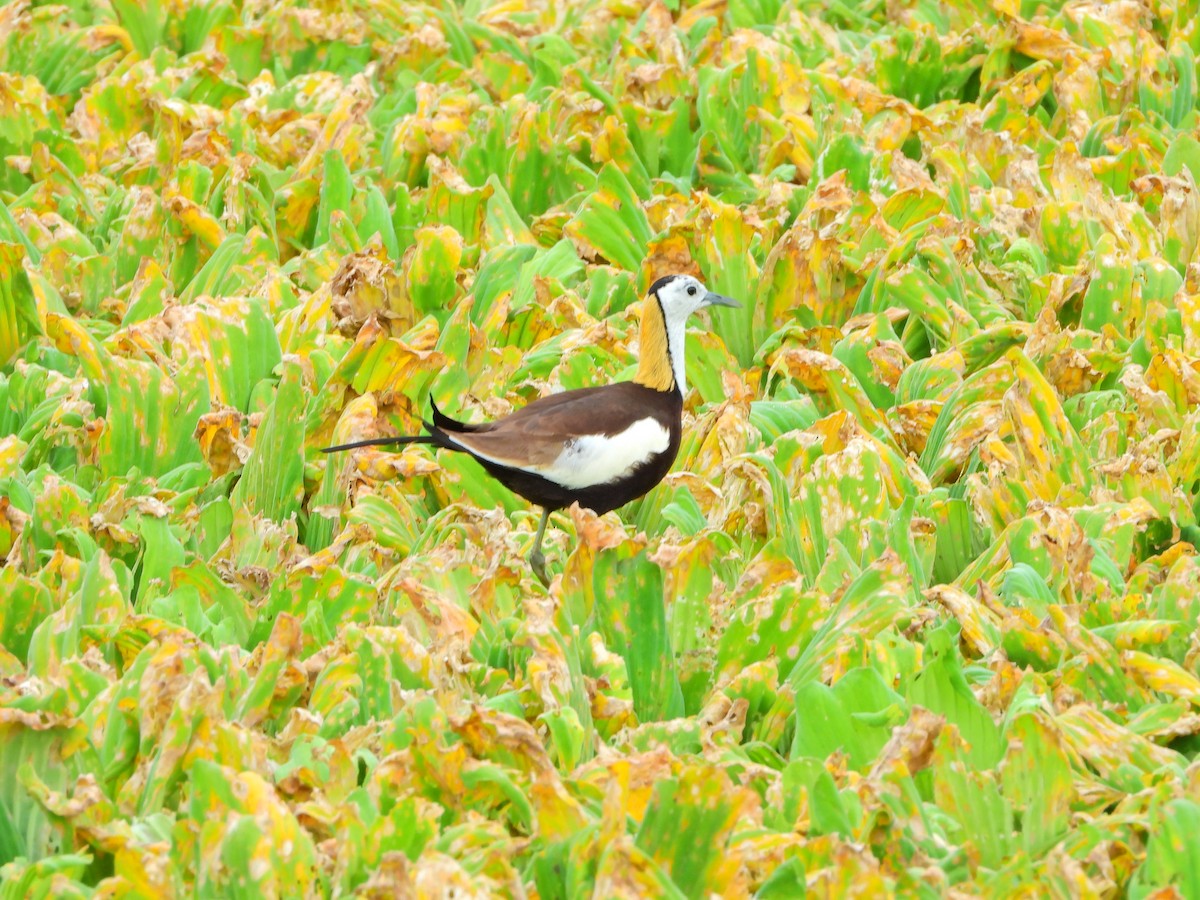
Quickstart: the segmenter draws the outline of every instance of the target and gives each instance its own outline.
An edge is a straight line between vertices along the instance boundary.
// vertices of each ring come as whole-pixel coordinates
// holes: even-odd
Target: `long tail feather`
[[[433,435],[421,435],[419,436],[399,436],[364,440],[322,449],[322,452],[328,453],[358,448],[368,446],[374,446],[416,444],[435,444],[439,442]]]
[[[433,416],[433,425],[445,431],[470,433],[478,431],[485,425],[474,425],[462,422],[446,415],[439,409],[431,396],[430,400]]]

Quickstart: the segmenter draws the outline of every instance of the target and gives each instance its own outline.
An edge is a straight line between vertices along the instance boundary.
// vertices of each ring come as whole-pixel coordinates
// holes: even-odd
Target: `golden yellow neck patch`
[[[639,366],[634,381],[647,387],[660,391],[669,391],[676,387],[671,361],[664,313],[657,297],[650,295],[643,300],[640,328]]]

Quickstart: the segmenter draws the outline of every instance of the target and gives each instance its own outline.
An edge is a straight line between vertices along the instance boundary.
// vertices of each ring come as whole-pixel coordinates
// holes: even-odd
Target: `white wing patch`
[[[648,417],[636,421],[624,430],[611,436],[596,434],[579,436],[564,443],[562,453],[548,465],[514,465],[513,461],[497,458],[470,448],[475,455],[496,463],[536,474],[569,489],[581,489],[617,481],[656,454],[664,452],[670,444],[670,432],[653,418]]]
[[[669,447],[670,433],[654,418],[645,418],[635,422],[623,431],[612,436],[596,435],[581,436],[567,443],[562,453],[550,466],[537,470],[542,476],[567,488],[576,489],[610,483],[621,478],[654,455],[665,451]]]

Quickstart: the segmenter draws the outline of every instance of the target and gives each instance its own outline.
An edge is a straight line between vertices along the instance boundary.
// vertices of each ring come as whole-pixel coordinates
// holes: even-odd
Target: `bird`
[[[528,562],[543,585],[550,586],[542,544],[550,514],[575,502],[601,516],[645,494],[667,476],[681,444],[685,372],[685,325],[692,313],[709,306],[740,307],[739,301],[708,290],[700,280],[688,274],[668,274],[654,281],[643,301],[640,320],[638,368],[632,380],[553,393],[533,401],[503,418],[473,425],[445,415],[430,398],[432,420],[422,422],[426,434],[368,439],[322,449],[326,454],[370,446],[426,444],[468,454],[505,487],[543,510]]]

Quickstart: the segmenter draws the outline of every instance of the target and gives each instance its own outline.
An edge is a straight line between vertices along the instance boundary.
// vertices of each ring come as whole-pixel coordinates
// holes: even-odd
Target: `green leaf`
[[[595,191],[584,200],[575,216],[566,224],[564,231],[578,244],[585,244],[605,259],[628,271],[635,272],[639,270],[648,245],[653,235],[639,199],[628,179],[616,165],[610,163],[601,168]]]
[[[595,623],[609,648],[624,658],[633,695],[634,709],[639,721],[650,722],[673,718],[683,714],[683,701],[665,615],[662,570],[648,559],[646,553],[628,541],[618,547],[598,554],[591,576],[591,589]]]
[[[1000,731],[987,711],[974,696],[964,676],[957,643],[959,628],[957,622],[947,622],[928,636],[926,646],[928,660],[908,685],[907,700],[945,717],[948,722],[955,725],[967,745],[964,755],[973,769],[992,769],[999,761],[1003,750]]]
[[[253,513],[281,522],[298,512],[303,497],[304,435],[304,418],[305,402],[301,368],[296,362],[288,361],[283,365],[283,372],[274,400],[259,426],[254,449],[246,463],[240,479],[231,496],[234,506],[243,505]]]
[[[1144,897],[1155,888],[1173,886],[1183,896],[1191,896],[1200,889],[1200,851],[1191,837],[1200,825],[1200,805],[1188,798],[1178,798],[1164,804],[1155,811],[1153,829],[1150,833],[1145,866],[1136,873],[1131,896]]]
[[[0,367],[6,367],[26,342],[41,331],[29,279],[22,265],[27,252],[18,244],[0,243]]]
[[[636,837],[637,845],[666,867],[683,895],[692,898],[706,897],[717,891],[717,870],[724,857],[723,849],[737,821],[738,805],[730,795],[727,784],[708,767],[696,765],[685,768],[678,777],[665,779],[657,783]]]
[[[831,688],[817,682],[809,682],[796,693],[796,728],[791,753],[793,759],[808,757],[824,760],[839,750],[846,752],[850,767],[862,770],[872,763],[889,738],[894,727],[904,721],[907,711],[904,700],[887,686],[875,669],[860,667],[848,672]]]

